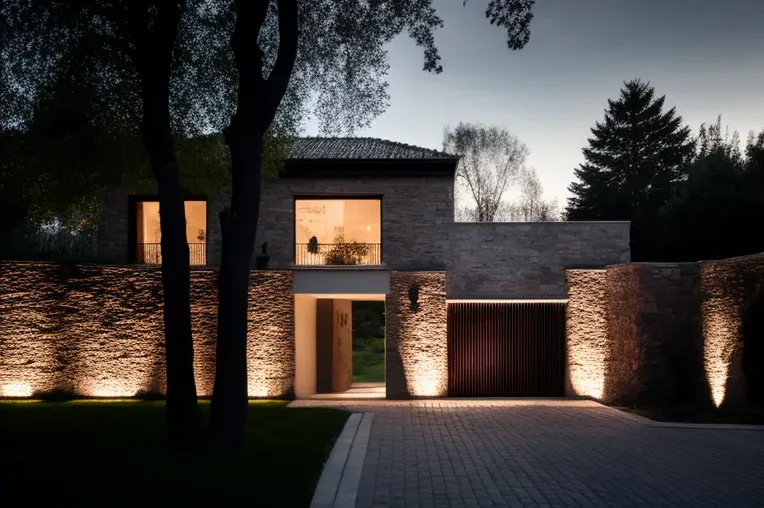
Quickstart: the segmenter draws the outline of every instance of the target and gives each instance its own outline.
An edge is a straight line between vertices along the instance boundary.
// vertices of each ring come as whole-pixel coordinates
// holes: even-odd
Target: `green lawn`
[[[164,443],[164,403],[132,401],[78,401],[59,403],[2,401],[0,405],[0,506],[62,506],[83,507],[130,506],[138,508],[149,506],[203,506],[207,508],[220,506],[305,507],[309,505],[324,462],[349,415],[343,412],[323,409],[286,409],[286,401],[251,402],[245,451],[232,456],[214,457],[202,454],[183,458],[170,453]],[[202,410],[206,417],[210,404],[202,402]]]
[[[639,408],[617,407],[619,409],[636,414],[655,421],[666,422],[699,423],[764,425],[764,408],[752,408],[742,411],[730,411],[722,409],[711,409],[703,410],[689,406],[679,406],[672,408]]]
[[[375,338],[373,339],[363,339],[354,345],[353,358],[353,382],[385,382],[385,343],[384,338]]]

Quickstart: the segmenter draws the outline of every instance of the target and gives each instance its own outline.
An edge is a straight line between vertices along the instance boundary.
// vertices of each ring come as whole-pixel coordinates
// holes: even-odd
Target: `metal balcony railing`
[[[136,251],[136,263],[143,264],[162,264],[161,243],[138,243]],[[188,243],[189,249],[190,265],[206,265],[206,243]]]
[[[381,265],[381,244],[350,242],[323,244],[295,244],[295,265],[345,265]]]

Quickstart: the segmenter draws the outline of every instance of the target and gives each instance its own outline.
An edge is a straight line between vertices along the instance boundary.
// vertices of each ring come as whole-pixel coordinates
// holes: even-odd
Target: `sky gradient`
[[[435,34],[445,72],[439,75],[422,72],[423,54],[404,33],[389,46],[390,63],[389,88],[391,99],[388,110],[357,135],[378,137],[411,144],[440,149],[444,127],[461,121],[500,125],[509,129],[529,146],[529,164],[536,168],[548,198],[557,198],[564,204],[575,167],[583,160],[581,153],[594,123],[603,119],[608,98],[617,98],[622,82],[636,77],[650,82],[696,132],[701,122],[713,122],[718,116],[745,140],[748,131],[764,129],[764,0],[537,0],[530,42],[523,51],[508,51],[504,30],[490,26],[484,15],[486,1],[471,0],[462,8],[462,0],[435,0],[435,4],[446,26]],[[308,134],[317,134],[315,124],[308,123]]]

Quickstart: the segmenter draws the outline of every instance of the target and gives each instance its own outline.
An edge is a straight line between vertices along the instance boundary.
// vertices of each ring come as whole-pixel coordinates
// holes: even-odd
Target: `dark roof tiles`
[[[347,159],[351,160],[372,159],[454,159],[456,156],[435,150],[382,139],[366,137],[305,137],[294,139],[289,158],[294,159]]]

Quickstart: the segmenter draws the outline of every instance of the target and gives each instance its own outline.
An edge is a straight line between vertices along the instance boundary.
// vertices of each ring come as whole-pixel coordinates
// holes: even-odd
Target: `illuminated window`
[[[295,265],[381,265],[381,199],[295,199]]]
[[[141,201],[136,203],[136,227],[135,236],[136,240],[135,263],[162,264],[159,201]],[[186,231],[191,265],[206,265],[207,228],[206,221],[207,203],[203,201],[185,201]]]

